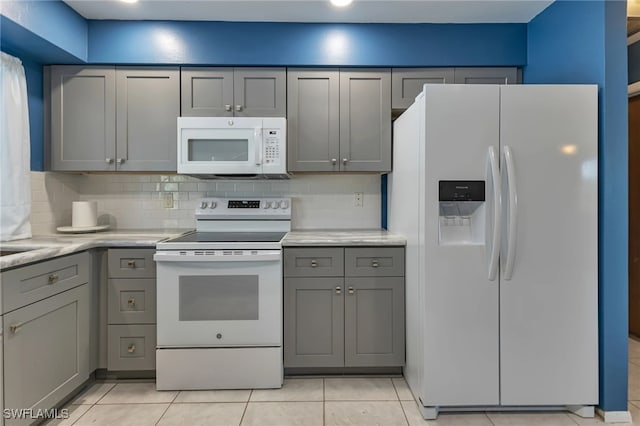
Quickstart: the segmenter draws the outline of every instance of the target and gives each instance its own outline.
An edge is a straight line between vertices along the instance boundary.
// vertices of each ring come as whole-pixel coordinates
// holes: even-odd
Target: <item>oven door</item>
[[[245,120],[231,128],[226,123],[234,120],[224,119],[225,124],[218,127],[217,120],[201,118],[179,118],[178,137],[177,172],[185,174],[262,174],[262,120],[254,119],[249,121]]]
[[[158,251],[154,257],[157,263],[157,348],[184,347],[276,346],[281,346],[282,337],[282,295],[281,250],[247,250],[237,254],[207,254],[201,251]]]

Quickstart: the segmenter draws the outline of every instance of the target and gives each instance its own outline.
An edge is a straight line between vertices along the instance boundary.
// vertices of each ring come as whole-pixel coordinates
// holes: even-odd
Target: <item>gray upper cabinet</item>
[[[387,172],[391,170],[391,86],[389,69],[377,69],[373,70],[340,70],[340,159],[342,171],[368,171]]]
[[[392,71],[392,109],[406,109],[414,102],[417,95],[422,92],[423,84],[450,84],[454,82],[454,68],[394,68]]]
[[[296,69],[288,71],[288,171],[324,171],[368,171],[383,172],[391,170],[391,94],[390,69],[367,70],[331,69]]]
[[[181,93],[182,116],[231,116],[264,117],[286,117],[286,68],[222,68],[200,67],[182,67],[181,72]]]
[[[455,68],[455,73],[454,82],[457,84],[518,84],[518,69],[515,67],[463,67],[461,68]]]
[[[339,126],[340,114],[340,106],[339,73],[338,69],[313,70],[300,69],[288,71],[288,83],[287,98],[288,112],[287,116],[288,133],[287,137],[288,159],[288,171],[340,171],[338,160],[340,151],[340,130]]]
[[[115,171],[116,138],[115,133],[116,73],[114,67],[62,66],[51,66],[50,71],[50,109],[51,115],[50,130],[51,170],[70,171]]]
[[[127,171],[175,171],[177,152],[176,146],[177,118],[180,114],[180,98],[179,69],[175,67],[138,67],[134,68],[117,68],[117,101],[116,142],[117,148],[116,165],[118,170]]]
[[[176,148],[177,118],[180,112],[179,68],[175,67],[114,67],[52,66],[49,71],[50,137],[50,170],[59,171],[176,171]]]

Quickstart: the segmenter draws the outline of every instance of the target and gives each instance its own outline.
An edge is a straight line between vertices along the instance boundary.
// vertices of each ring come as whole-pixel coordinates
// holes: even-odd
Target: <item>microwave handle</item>
[[[255,164],[257,165],[261,165],[262,163],[262,148],[263,144],[262,137],[262,129],[258,128],[254,130],[255,150]]]

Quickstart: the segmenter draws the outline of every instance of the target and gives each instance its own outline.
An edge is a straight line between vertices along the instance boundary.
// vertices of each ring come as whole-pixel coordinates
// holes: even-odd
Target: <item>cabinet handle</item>
[[[59,276],[55,274],[50,274],[48,277],[48,284],[54,284],[59,278]]]
[[[332,158],[331,161],[332,165],[336,165],[337,164],[337,160],[336,158]]]
[[[311,260],[311,267],[313,268],[317,267],[317,262],[314,258],[314,260]]]
[[[10,325],[9,330],[10,328],[11,333],[15,334],[18,333],[18,332],[24,324],[23,322],[19,323]]]
[[[225,107],[225,111],[232,111],[232,106],[230,104],[226,104]]]
[[[112,159],[114,158],[106,158],[105,161],[107,164],[112,164],[114,160]]]
[[[133,297],[128,300],[128,305],[133,308],[134,307],[136,306],[136,302],[135,297],[134,299]]]
[[[117,158],[116,161],[117,164],[121,164],[125,162],[125,159],[123,158]]]
[[[242,111],[242,105],[236,105],[235,108],[236,111],[238,112]]]
[[[135,260],[128,260],[127,264],[129,268],[133,268],[132,269],[136,268],[136,264]]]
[[[335,293],[338,295],[342,294],[341,293],[341,287],[339,286],[338,285],[335,289]]]
[[[379,265],[378,260],[372,260],[372,266],[373,268],[377,268]]]
[[[135,344],[130,344],[127,349],[127,352],[130,353],[134,353],[136,349],[136,348]]]
[[[355,291],[353,287],[349,287],[348,290],[348,294],[352,295],[356,292]]]
[[[348,160],[347,158],[343,158],[342,161],[343,164],[346,165],[348,161]]]

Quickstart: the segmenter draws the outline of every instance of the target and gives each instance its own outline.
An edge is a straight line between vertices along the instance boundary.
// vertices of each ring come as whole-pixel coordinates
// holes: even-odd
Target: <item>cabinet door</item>
[[[406,109],[413,104],[417,95],[422,92],[424,84],[451,84],[454,80],[454,68],[414,68],[406,69],[401,68],[392,70],[392,109]]]
[[[338,160],[340,151],[340,109],[339,71],[335,69],[313,70],[288,70],[287,78],[288,156],[288,171],[340,171]]]
[[[51,171],[104,171],[115,170],[115,100],[116,88],[114,67],[58,66],[52,66],[50,70],[51,121],[50,125],[51,137]]]
[[[462,68],[455,68],[455,78],[454,80],[456,84],[514,84],[518,83],[518,70],[514,67],[484,67],[480,68],[470,67],[466,67]]]
[[[181,115],[186,116],[204,117],[205,116],[233,116],[233,68],[183,67],[181,70],[181,104],[182,108]]]
[[[345,367],[359,367],[400,366],[404,365],[405,354],[404,325],[404,279],[400,277],[388,277],[384,278],[345,278]]]
[[[387,69],[340,71],[340,155],[339,159],[342,171],[367,171],[386,172],[391,171],[391,93],[390,70]]]
[[[344,367],[344,313],[343,278],[286,278],[284,284],[284,367]]]
[[[5,408],[16,409],[48,409],[54,407],[85,381],[89,378],[89,340],[88,285],[85,284],[4,315],[4,372]],[[18,421],[7,420],[6,424],[18,424]]]
[[[127,171],[175,171],[177,152],[177,118],[180,114],[180,96],[179,69],[175,67],[157,67],[149,68],[139,67],[137,68],[118,68],[116,72],[117,76],[117,125],[116,132],[117,138],[116,161],[118,170]]]
[[[236,68],[234,71],[234,116],[261,117],[286,117],[286,68]]]

